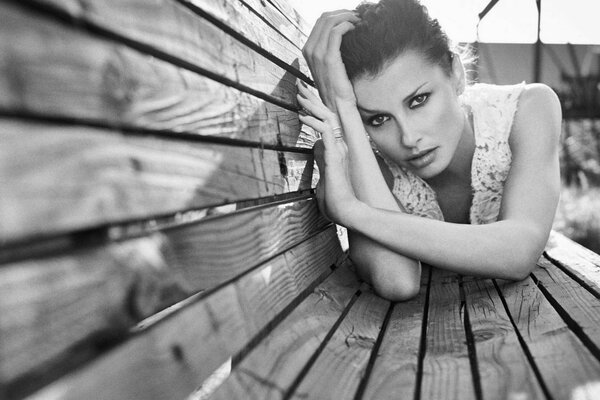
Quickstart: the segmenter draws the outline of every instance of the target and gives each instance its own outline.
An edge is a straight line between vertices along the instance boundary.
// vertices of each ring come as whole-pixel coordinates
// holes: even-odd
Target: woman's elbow
[[[381,252],[374,252],[370,254],[352,254],[352,247],[351,249],[351,257],[357,268],[362,278],[369,282],[377,295],[391,301],[405,301],[414,297],[419,293],[420,287],[420,272],[421,270],[419,262],[387,251]]]
[[[515,252],[502,263],[502,264],[497,267],[504,272],[500,278],[514,281],[520,281],[526,279],[536,267],[540,255],[537,251],[529,250],[530,251]]]
[[[418,295],[420,288],[420,282],[415,279],[408,279],[404,281],[385,279],[374,279],[371,283],[375,292],[381,297],[394,302],[399,302],[406,301],[413,298]]]

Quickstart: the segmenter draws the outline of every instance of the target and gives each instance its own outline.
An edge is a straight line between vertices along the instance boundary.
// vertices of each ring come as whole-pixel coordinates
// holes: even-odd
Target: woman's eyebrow
[[[405,97],[403,101],[406,102],[416,95],[422,87],[428,84],[430,82],[426,81],[413,90],[410,94]],[[369,114],[375,114],[382,113],[382,111],[368,109],[362,106],[357,104],[357,106],[358,110],[364,113]]]
[[[412,92],[407,96],[404,98],[404,102],[406,102],[416,95],[422,87],[426,85],[429,82],[427,81],[420,85]]]

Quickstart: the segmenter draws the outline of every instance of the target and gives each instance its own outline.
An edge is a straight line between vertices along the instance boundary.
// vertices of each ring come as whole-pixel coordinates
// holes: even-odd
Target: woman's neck
[[[471,179],[471,169],[473,156],[475,148],[475,140],[472,119],[472,114],[469,109],[466,109],[464,120],[464,125],[462,133],[454,155],[448,167],[443,172],[425,181],[433,188],[442,187],[459,183],[470,183]]]

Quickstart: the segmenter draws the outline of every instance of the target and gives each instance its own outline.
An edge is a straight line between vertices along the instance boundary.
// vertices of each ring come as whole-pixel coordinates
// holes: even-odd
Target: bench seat
[[[394,304],[378,296],[356,274],[348,256],[346,233],[318,213],[314,189],[319,176],[311,150],[319,135],[299,122],[295,83],[299,80],[314,85],[300,51],[310,28],[284,0],[7,0],[0,5],[0,378],[0,399],[400,399],[600,399],[600,257],[554,231],[533,273],[520,283],[460,276],[424,265],[420,293],[412,300]]]

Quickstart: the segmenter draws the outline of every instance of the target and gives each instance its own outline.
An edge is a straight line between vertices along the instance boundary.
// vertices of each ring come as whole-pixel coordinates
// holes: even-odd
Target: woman
[[[298,102],[306,112],[301,121],[322,133],[323,140],[316,144],[315,153],[321,174],[317,192],[320,208],[331,220],[348,228],[351,256],[360,274],[383,297],[397,302],[418,294],[422,261],[460,274],[517,280],[524,279],[535,265],[548,238],[558,200],[559,186],[558,143],[561,115],[558,99],[551,89],[541,84],[507,86],[481,85],[466,86],[464,67],[439,25],[416,0],[382,0],[376,4],[362,4],[354,11],[343,10],[323,14],[316,24],[303,50],[322,100],[303,87],[299,87]]]

